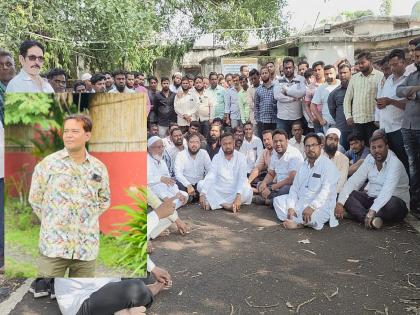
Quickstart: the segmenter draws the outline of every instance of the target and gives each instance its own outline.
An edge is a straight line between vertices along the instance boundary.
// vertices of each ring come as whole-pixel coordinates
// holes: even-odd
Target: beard
[[[204,87],[200,88],[201,89],[198,88],[196,88],[194,89],[198,92],[202,92],[204,89]]]
[[[117,90],[122,93],[124,91],[125,87],[125,85],[121,86],[116,86]]]
[[[218,142],[218,138],[216,137],[211,137],[211,135],[208,139],[208,143],[213,144]]]
[[[334,145],[325,145],[324,149],[327,154],[330,155],[334,155],[338,149],[338,146]]]
[[[229,155],[233,154],[233,149],[229,149],[231,148],[224,150],[223,149],[224,154]]]
[[[194,156],[195,155],[199,152],[200,148],[196,149],[197,150],[193,150],[189,148],[188,147],[189,154]]]

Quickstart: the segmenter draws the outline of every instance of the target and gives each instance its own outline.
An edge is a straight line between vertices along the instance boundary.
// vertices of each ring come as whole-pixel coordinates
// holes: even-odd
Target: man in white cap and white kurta
[[[240,210],[241,204],[251,204],[253,192],[247,178],[247,163],[245,155],[234,149],[234,138],[231,133],[227,132],[220,137],[222,151],[215,155],[212,161],[209,173],[207,174],[201,187],[198,188],[200,195],[200,204],[205,210],[225,209],[235,213]]]
[[[340,141],[341,133],[339,129],[333,127],[328,129],[325,136],[324,155],[330,159],[335,165],[337,169],[340,174],[340,177],[337,186],[337,194],[340,193],[343,187],[347,180],[349,167],[350,163],[348,158],[342,153],[338,151]]]
[[[169,198],[178,197],[174,201],[176,210],[187,203],[188,197],[187,193],[179,190],[174,180],[169,176],[169,171],[163,158],[163,142],[161,138],[157,136],[154,136],[148,139],[147,173],[148,177],[148,188],[155,196],[161,200],[165,200]],[[172,218],[169,218],[170,221],[175,223],[180,233],[185,235],[186,229],[185,224],[178,217],[177,213],[175,212]],[[159,235],[162,231],[168,227],[172,223],[166,222],[170,224],[161,224],[162,228],[159,228],[152,232],[151,238],[153,239]]]
[[[285,229],[293,229],[302,228],[306,225],[320,231],[328,220],[331,227],[337,226],[338,222],[334,215],[336,199],[336,190],[339,174],[332,161],[322,154],[321,143],[321,139],[316,133],[310,133],[304,138],[305,152],[307,159],[302,163],[295,176],[293,183],[288,194],[274,198],[273,205],[278,218],[282,221]]]

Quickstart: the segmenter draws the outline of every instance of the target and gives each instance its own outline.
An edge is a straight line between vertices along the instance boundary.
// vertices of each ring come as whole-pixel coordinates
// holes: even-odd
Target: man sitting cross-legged
[[[379,229],[382,225],[383,221],[391,223],[402,221],[408,211],[407,206],[410,200],[409,191],[409,180],[403,164],[393,152],[389,149],[386,135],[380,131],[376,131],[373,135],[370,142],[370,153],[366,158],[356,172],[352,175],[344,186],[339,196],[335,211],[337,218],[342,218],[344,213],[344,207],[358,222],[364,222],[366,227]],[[358,191],[368,179],[367,191]]]
[[[286,229],[294,229],[308,226],[320,231],[328,220],[331,227],[337,226],[338,222],[334,215],[334,209],[336,201],[336,189],[339,178],[339,174],[333,162],[321,154],[321,139],[316,133],[310,133],[304,138],[305,152],[307,159],[300,167],[296,173],[295,178],[288,194],[276,197],[273,202],[274,208],[279,219],[284,222],[283,224]]]
[[[235,212],[239,211],[242,204],[250,204],[252,200],[252,189],[247,179],[247,163],[244,155],[234,149],[234,138],[231,133],[227,132],[221,136],[221,147],[222,151],[215,155],[212,161],[209,173],[205,177],[200,194],[200,204],[205,210],[209,209],[213,210],[223,208]]]
[[[267,174],[259,186],[258,190],[261,196],[255,196],[254,202],[258,204],[263,204],[271,206],[272,202],[275,197],[289,193],[289,190],[293,182],[297,170],[303,161],[303,157],[298,149],[289,144],[288,140],[288,136],[286,132],[282,130],[276,130],[273,134],[273,145],[275,152],[272,156],[271,159]],[[272,183],[275,178],[276,182]]]
[[[209,171],[211,162],[210,158],[206,150],[200,149],[200,136],[196,133],[192,133],[187,136],[187,148],[176,155],[175,162],[175,167],[174,167],[177,184],[179,189],[188,193],[190,201],[198,200],[199,195],[197,190],[197,186],[202,179],[203,181],[205,174]]]

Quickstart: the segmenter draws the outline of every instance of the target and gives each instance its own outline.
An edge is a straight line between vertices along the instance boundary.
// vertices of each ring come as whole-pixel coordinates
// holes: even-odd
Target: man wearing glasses
[[[44,48],[42,44],[36,41],[26,40],[20,45],[19,54],[19,61],[22,66],[22,68],[18,75],[13,78],[9,83],[6,90],[6,93],[19,92],[35,92],[54,93],[54,90],[47,80],[43,79],[40,75],[41,68],[45,60],[44,55]]]
[[[283,226],[287,229],[294,229],[306,227],[311,227],[317,230],[321,230],[326,222],[329,222],[330,227],[338,226],[338,222],[334,215],[334,211],[336,200],[336,190],[339,177],[339,173],[332,161],[325,156],[321,154],[321,139],[316,133],[311,133],[305,136],[304,141],[306,160],[300,167],[296,174],[292,185],[288,194],[274,198],[273,204],[278,218],[283,222]]]

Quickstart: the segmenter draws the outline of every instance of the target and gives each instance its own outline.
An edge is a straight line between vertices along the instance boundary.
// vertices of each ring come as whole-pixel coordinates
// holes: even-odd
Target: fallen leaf
[[[353,263],[359,263],[360,261],[361,260],[353,259],[347,259],[348,262]]]
[[[260,231],[264,229],[264,227],[258,227],[257,230]]]
[[[305,244],[310,244],[310,243],[309,239],[304,239],[299,241],[298,242],[298,243]]]
[[[178,294],[180,297],[183,293],[183,291],[180,291]]]
[[[291,309],[294,307],[288,300],[286,303],[286,306]]]
[[[408,250],[404,252],[406,253],[404,254],[407,254],[411,252],[412,252],[412,250]]]
[[[316,255],[316,253],[310,250],[302,249],[302,250],[307,252],[313,255]]]

